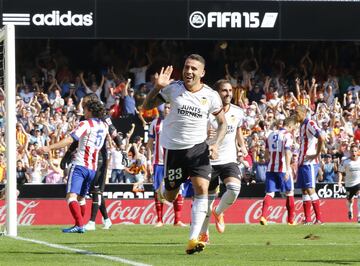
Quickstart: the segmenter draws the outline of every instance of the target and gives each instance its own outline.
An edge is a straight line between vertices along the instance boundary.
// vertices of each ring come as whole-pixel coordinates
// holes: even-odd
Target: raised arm
[[[155,84],[154,89],[149,92],[146,97],[144,101],[143,106],[144,110],[149,110],[163,103],[163,101],[159,96],[158,98],[159,93],[162,89],[168,85],[169,85],[172,80],[171,75],[173,71],[173,67],[171,66],[167,66],[166,68],[162,67],[160,73],[156,73],[155,76]]]
[[[130,77],[129,80],[128,78],[124,88],[121,90],[121,95],[123,99],[127,96],[128,96],[128,89],[130,85],[131,81]]]
[[[312,80],[309,93],[310,99],[312,103],[316,103],[315,102],[317,99],[317,86],[315,77],[313,77]]]
[[[105,77],[103,74],[101,80],[99,87],[100,88],[102,88],[105,82]]]
[[[80,72],[79,76],[82,84],[86,89],[90,89],[89,88],[86,83],[84,79],[84,73],[82,72]]]
[[[300,95],[300,79],[298,76],[295,80],[296,94],[296,98],[299,99]]]

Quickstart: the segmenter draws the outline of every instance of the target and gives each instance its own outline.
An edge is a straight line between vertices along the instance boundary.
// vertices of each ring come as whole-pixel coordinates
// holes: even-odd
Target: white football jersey
[[[231,104],[229,110],[225,114],[225,118],[227,122],[227,131],[225,136],[222,142],[218,148],[218,158],[215,160],[211,160],[211,165],[221,165],[233,162],[237,162],[236,136],[237,129],[242,126],[244,115],[243,110],[237,106]],[[209,126],[215,129],[219,128],[218,127],[218,123],[214,115],[210,115],[209,120]]]
[[[175,150],[188,149],[205,141],[207,137],[207,127],[208,119],[210,114],[216,114],[220,112],[222,108],[222,103],[220,97],[216,91],[204,84],[202,88],[196,92],[191,92],[186,89],[182,81],[176,81],[161,90],[160,94],[163,98],[163,99],[171,104],[170,112],[163,121],[163,130],[160,136],[160,144],[165,148]]]
[[[356,185],[360,183],[360,157],[357,157],[359,158],[355,161],[354,161],[350,159],[349,158],[343,161],[339,168],[339,171],[343,173],[345,173],[345,187],[351,187]]]
[[[103,145],[107,135],[108,131],[108,125],[100,119],[94,118],[82,121],[79,124],[71,133],[72,138],[80,142],[78,146],[72,162],[75,165],[83,166],[87,168],[92,170],[96,170],[97,168],[98,154]]]

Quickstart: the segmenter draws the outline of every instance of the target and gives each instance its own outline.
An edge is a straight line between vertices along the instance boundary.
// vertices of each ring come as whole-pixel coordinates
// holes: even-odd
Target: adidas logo
[[[53,10],[52,12],[47,14],[39,13],[35,14],[31,17],[30,13],[3,13],[3,25],[13,24],[14,25],[30,26],[31,23],[36,26],[73,26],[77,27],[82,26],[88,27],[93,25],[93,13],[91,12],[87,14],[73,14],[72,11],[68,11],[65,13],[61,14],[59,10]]]

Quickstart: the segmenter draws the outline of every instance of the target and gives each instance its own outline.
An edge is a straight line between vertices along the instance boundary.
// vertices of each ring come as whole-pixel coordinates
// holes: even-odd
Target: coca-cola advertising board
[[[48,200],[41,199],[37,200],[18,200],[18,225],[53,225],[72,224],[73,220],[65,200]],[[108,214],[114,224],[155,224],[157,221],[154,200],[148,199],[135,199],[133,200],[107,200],[107,206]],[[262,203],[262,199],[239,199],[226,211],[225,218],[226,223],[258,223],[261,213]],[[321,209],[324,222],[349,222],[347,215],[346,199],[321,199]],[[269,208],[268,223],[287,223],[287,212],[284,199],[274,199]],[[164,206],[164,214],[163,221],[167,224],[172,224],[174,220],[174,214],[172,204],[166,203]],[[182,212],[182,220],[186,223],[190,223],[191,209],[191,200],[185,200]],[[300,224],[303,219],[303,209],[301,200],[295,200],[295,221]],[[6,220],[6,210],[5,201],[0,201],[0,224],[4,224]],[[90,215],[91,201],[87,201],[86,221]],[[100,212],[97,217],[97,224],[102,222]],[[356,208],[353,213],[358,213]],[[213,216],[211,222],[213,222]]]

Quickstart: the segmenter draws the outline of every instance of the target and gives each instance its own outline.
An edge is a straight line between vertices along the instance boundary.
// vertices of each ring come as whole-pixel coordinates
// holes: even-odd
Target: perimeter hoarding
[[[174,0],[82,0],[74,1],[36,0],[32,1],[18,0],[0,0],[0,24],[17,24],[17,38],[102,39],[173,39],[192,40],[207,39],[258,40],[360,40],[360,27],[354,27],[358,22],[358,15],[360,11],[360,1],[248,1]]]
[[[18,189],[20,193],[19,196],[20,199],[60,199],[65,198],[66,190],[66,184],[26,184],[24,185],[19,185]],[[132,190],[133,184],[106,184],[104,192],[104,197],[107,199],[154,199],[154,192],[152,184],[144,184],[145,191],[141,192],[133,192]],[[346,199],[346,191],[344,187],[334,183],[318,183],[316,186],[316,191],[320,198]],[[265,195],[265,183],[257,183],[248,185],[242,184],[239,198],[263,198]],[[295,197],[301,197],[301,190],[295,188]],[[220,184],[220,197],[225,191],[225,187]],[[0,183],[0,190],[5,186]],[[281,195],[276,194],[276,197],[281,197]]]
[[[32,200],[18,200],[18,225],[46,225],[51,224],[55,225],[68,224],[72,224],[73,220],[65,200],[57,200],[36,199]],[[156,224],[157,218],[154,200],[146,199],[135,199],[133,200],[110,200],[106,201],[108,214],[114,224]],[[226,223],[258,223],[261,215],[262,203],[262,199],[238,199],[226,212]],[[346,199],[320,199],[323,222],[327,223],[338,222],[356,222],[356,217],[350,221],[347,216]],[[285,199],[274,199],[269,207],[268,223],[287,223],[287,212],[285,204]],[[163,220],[165,224],[173,224],[174,220],[174,214],[172,204],[166,203],[164,207],[163,216]],[[299,224],[304,220],[302,200],[298,199],[295,202],[295,216],[294,220]],[[182,212],[182,220],[186,223],[190,223],[191,215],[191,200],[185,200]],[[6,219],[6,207],[5,202],[0,200],[0,224],[4,223]],[[86,222],[89,219],[91,210],[91,201],[87,201],[87,208],[85,218]],[[97,215],[96,223],[101,224],[101,215]],[[312,213],[313,221],[316,214]],[[211,222],[214,222],[213,217],[211,217]],[[354,212],[357,213],[356,206]]]

